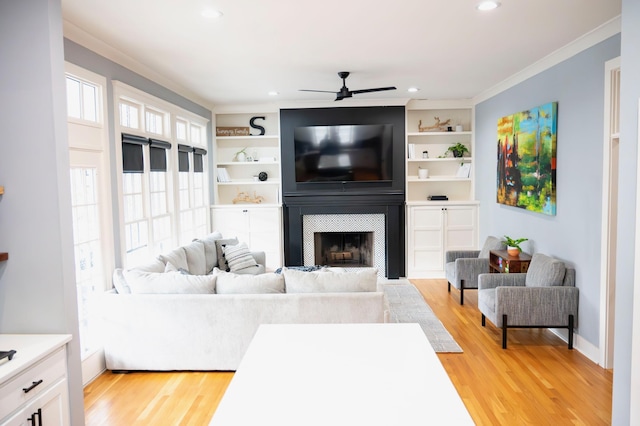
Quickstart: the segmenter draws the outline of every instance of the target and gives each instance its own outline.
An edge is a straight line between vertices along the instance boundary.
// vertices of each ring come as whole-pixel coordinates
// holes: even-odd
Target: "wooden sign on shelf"
[[[250,127],[216,127],[216,136],[250,136]]]

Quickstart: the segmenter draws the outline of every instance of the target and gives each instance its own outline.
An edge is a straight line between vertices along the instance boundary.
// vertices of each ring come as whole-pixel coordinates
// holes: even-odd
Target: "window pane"
[[[163,133],[163,127],[162,122],[163,116],[159,113],[152,111],[147,110],[145,113],[146,127],[146,131],[152,133],[162,135]]]
[[[138,109],[136,106],[122,102],[120,104],[120,124],[125,127],[134,128],[139,128],[138,117]]]
[[[188,140],[187,139],[187,122],[186,122],[182,120],[177,120],[176,123],[176,135],[177,139],[184,141]]]
[[[202,145],[202,131],[201,127],[196,125],[192,125],[191,128],[191,142],[194,144],[198,145]]]
[[[83,119],[90,121],[97,122],[97,98],[96,87],[85,83],[84,82],[82,86],[83,104]]]
[[[67,76],[66,80],[67,86],[67,100],[68,116],[75,118],[81,118],[81,112],[80,114],[81,107],[80,86],[80,82]]]

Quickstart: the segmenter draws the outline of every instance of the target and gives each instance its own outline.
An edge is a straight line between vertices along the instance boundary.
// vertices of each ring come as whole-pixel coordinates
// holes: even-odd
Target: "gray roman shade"
[[[190,170],[189,163],[189,153],[193,151],[193,147],[186,145],[179,144],[178,146],[179,172],[187,172]]]
[[[193,149],[194,155],[194,172],[197,172],[202,173],[204,170],[203,162],[204,163],[203,157],[208,152],[204,149],[199,148],[195,148]]]
[[[171,143],[155,139],[149,139],[150,149],[150,171],[154,171],[167,172],[167,150],[171,149]]]
[[[149,144],[149,140],[147,138],[130,134],[122,133],[122,145],[123,167],[123,173],[141,173],[144,171],[143,150],[143,145]]]

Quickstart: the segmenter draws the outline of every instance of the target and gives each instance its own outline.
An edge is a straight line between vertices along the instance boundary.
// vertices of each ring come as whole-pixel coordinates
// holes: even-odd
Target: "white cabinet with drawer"
[[[408,214],[408,223],[407,278],[444,278],[444,272],[445,252],[451,250],[477,250],[477,205],[473,203],[447,203],[436,205],[411,205],[407,206]]]
[[[71,340],[71,335],[0,335],[0,350],[13,350],[17,352],[10,361],[6,359],[0,362],[0,425],[58,426],[70,424],[67,370],[66,343]]]

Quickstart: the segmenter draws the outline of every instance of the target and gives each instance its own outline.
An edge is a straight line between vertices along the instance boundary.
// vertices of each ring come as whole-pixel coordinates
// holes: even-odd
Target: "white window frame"
[[[121,133],[130,133],[145,137],[164,140],[172,144],[171,150],[167,150],[167,178],[166,182],[168,213],[151,217],[150,172],[148,162],[149,146],[142,146],[145,158],[143,184],[145,219],[148,224],[148,241],[145,258],[149,259],[159,254],[160,250],[166,250],[166,246],[177,247],[187,235],[192,238],[204,235],[208,231],[210,219],[207,214],[209,201],[208,184],[209,180],[206,156],[204,161],[203,206],[198,208],[204,208],[206,224],[192,225],[198,217],[191,202],[188,209],[181,209],[179,195],[178,143],[205,149],[209,153],[206,128],[209,120],[118,81],[114,81],[115,138],[116,172],[118,176],[118,196],[121,201],[123,196],[122,167],[122,152]],[[119,102],[131,103],[142,106],[139,110],[139,129],[121,126]],[[163,240],[163,246],[154,241],[153,220],[169,216],[171,221],[171,244]],[[163,114],[163,134],[159,134],[147,132],[145,123],[147,110],[155,114]],[[119,202],[119,217],[121,233],[121,260],[123,267],[136,266],[127,260],[123,203]],[[187,122],[187,140],[177,139],[177,121]],[[193,201],[193,153],[190,153],[189,192],[189,199]],[[182,231],[181,216],[183,212],[192,216],[190,229]],[[192,124],[201,128],[201,141],[190,141]]]
[[[97,90],[96,121],[86,120],[81,118],[67,117],[69,132],[70,168],[79,167],[97,167],[98,173],[100,201],[100,231],[102,266],[104,270],[104,290],[112,289],[111,272],[115,267],[115,259],[113,253],[114,242],[113,219],[111,207],[111,187],[109,138],[106,120],[107,103],[106,94],[107,81],[104,77],[67,62],[65,66],[65,74],[71,77],[96,86]],[[88,383],[106,369],[103,348],[95,348],[92,352],[82,353],[82,372],[83,384]]]

